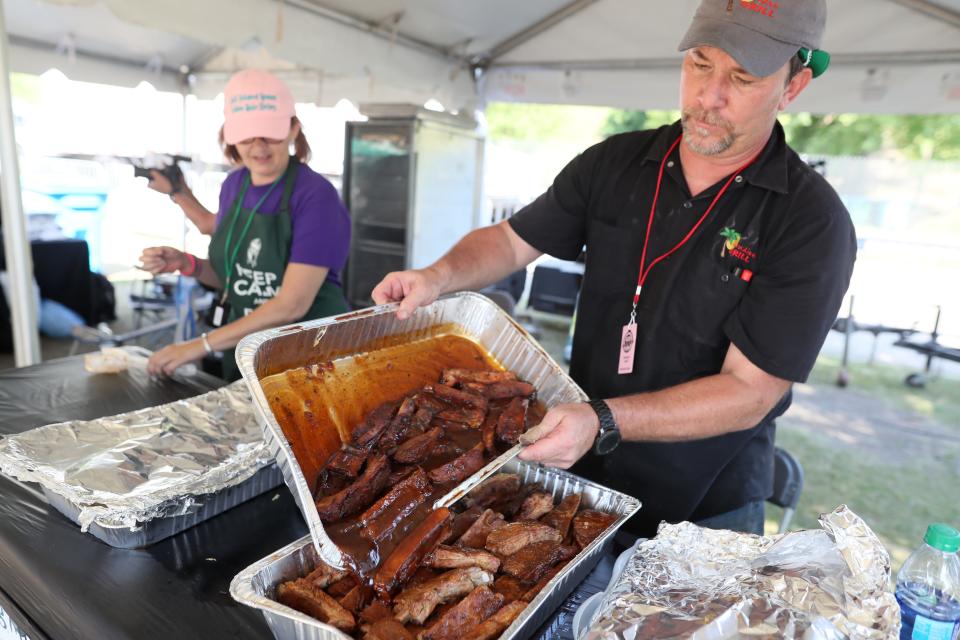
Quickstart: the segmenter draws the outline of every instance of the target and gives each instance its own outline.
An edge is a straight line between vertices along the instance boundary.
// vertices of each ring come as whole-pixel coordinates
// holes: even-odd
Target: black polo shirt
[[[682,131],[678,123],[655,130],[620,134],[592,147],[567,164],[548,191],[509,220],[512,228],[534,248],[562,259],[575,259],[586,247],[586,263],[573,345],[570,373],[591,397],[608,398],[661,389],[718,373],[732,341],[754,365],[775,376],[800,383],[806,379],[839,308],[851,276],[857,243],[848,212],[831,186],[787,146],[779,123],[758,159],[735,179],[689,242],[652,269],[644,285],[637,312],[638,334],[633,374],[617,375],[622,326],[628,322],[648,220],[661,160]],[[698,441],[666,444],[625,443],[603,459],[588,454],[573,471],[641,499],[644,507],[627,527],[640,535],[653,535],[660,521],[699,520],[766,498],[772,494],[774,419],[789,407],[790,394],[756,427]],[[692,198],[685,181],[677,147],[667,160],[649,242],[647,263],[672,248],[704,213],[726,178]]]

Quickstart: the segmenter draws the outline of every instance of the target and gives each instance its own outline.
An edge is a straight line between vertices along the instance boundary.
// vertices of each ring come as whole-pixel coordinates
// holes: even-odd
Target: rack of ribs
[[[519,490],[521,485],[520,475],[513,473],[500,473],[492,476],[475,487],[468,495],[466,500],[470,506],[487,507],[497,501],[516,494]]]
[[[533,583],[537,581],[558,562],[569,559],[576,555],[579,549],[573,546],[564,546],[558,543],[550,541],[543,541],[527,545],[505,559],[502,566],[503,572],[513,576],[524,582]]]
[[[525,546],[540,542],[548,541],[558,543],[562,542],[562,536],[556,529],[537,522],[520,521],[509,523],[491,532],[487,537],[485,544],[486,549],[500,556],[509,556],[515,553]]]
[[[500,560],[494,555],[483,550],[453,547],[441,544],[433,553],[426,557],[425,562],[426,566],[438,569],[450,569],[470,567],[477,567],[495,574],[500,567]]]
[[[308,614],[321,621],[349,633],[355,629],[355,620],[353,615],[320,588],[303,579],[281,583],[277,589],[277,600],[285,605]]]
[[[518,397],[525,398],[529,398],[533,396],[535,392],[535,388],[529,383],[517,380],[502,381],[489,384],[475,383],[463,383],[463,390],[471,392],[484,397],[490,400],[500,400]]]
[[[380,405],[369,414],[365,421],[356,427],[351,435],[351,441],[354,446],[361,449],[368,450],[374,446],[390,423],[400,405],[400,401],[389,401]]]
[[[517,516],[517,520],[536,520],[553,510],[554,506],[553,498],[552,494],[542,491],[534,491],[527,496],[524,500]]]
[[[428,499],[430,484],[425,472],[418,467],[414,472],[397,484],[382,497],[361,514],[360,519],[364,526],[360,529],[360,536],[372,541],[378,541],[391,535],[400,521],[412,513]]]
[[[411,437],[398,446],[393,455],[393,459],[397,462],[403,464],[416,464],[425,461],[432,453],[436,447],[445,436],[443,429],[439,427],[434,427],[424,433]]]
[[[361,511],[373,502],[376,497],[385,487],[390,474],[390,464],[388,458],[384,455],[376,455],[368,459],[364,472],[356,481],[334,494],[321,498],[315,502],[320,519],[324,522],[332,522]]]
[[[480,443],[453,460],[430,471],[428,476],[433,483],[440,484],[455,482],[460,482],[479,470],[484,466],[484,445]]]
[[[552,511],[543,516],[540,520],[542,523],[552,527],[560,532],[562,538],[566,538],[572,520],[578,511],[581,501],[581,494],[570,494],[563,499]]]
[[[466,633],[496,612],[503,605],[503,596],[492,591],[486,586],[478,586],[461,601],[441,615],[439,619],[418,636],[418,640],[458,640]]]
[[[480,395],[470,392],[458,390],[446,385],[439,384],[425,386],[424,390],[433,394],[440,399],[454,406],[459,407],[467,406],[482,409],[485,413],[488,408],[488,403],[487,399]]]
[[[359,473],[364,463],[369,455],[367,451],[344,443],[341,449],[333,453],[323,468],[330,472],[334,472],[346,477],[355,478]]]
[[[317,567],[306,576],[302,578],[316,587],[322,589],[327,587],[334,583],[338,582],[349,576],[347,571],[334,568],[320,561]]]
[[[525,429],[526,413],[529,402],[529,400],[522,398],[513,398],[505,409],[501,413],[497,423],[496,430],[497,436],[501,441],[510,445],[515,445],[519,440],[519,436]]]
[[[420,566],[424,557],[433,551],[449,532],[453,518],[449,509],[441,508],[432,511],[402,539],[400,543],[382,563],[375,573],[373,583],[379,597],[388,601],[392,592],[407,581]]]
[[[503,527],[507,524],[502,515],[489,509],[487,509],[481,514],[460,538],[457,543],[459,546],[479,549],[483,549],[489,536],[489,534],[498,529]]]
[[[411,622],[422,625],[439,605],[470,593],[478,586],[492,584],[494,574],[477,567],[469,567],[448,571],[429,581],[406,589],[395,597],[393,612],[395,619],[403,623]]]
[[[573,517],[573,536],[578,545],[583,549],[587,546],[613,523],[618,518],[614,515],[595,510],[588,509],[581,512]]]
[[[409,631],[399,622],[391,618],[386,618],[377,621],[367,626],[363,638],[365,640],[415,640],[415,636]]]
[[[376,443],[376,447],[379,451],[391,453],[401,441],[405,440],[413,427],[413,417],[416,411],[416,403],[413,396],[409,396],[403,400],[396,414],[393,418]]]
[[[527,606],[526,602],[513,601],[505,605],[498,610],[490,617],[485,620],[479,625],[468,631],[466,635],[461,637],[460,640],[493,640],[502,634]]]

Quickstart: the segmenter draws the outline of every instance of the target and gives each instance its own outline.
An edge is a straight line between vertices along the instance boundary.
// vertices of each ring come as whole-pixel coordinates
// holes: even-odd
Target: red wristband
[[[196,272],[197,266],[197,261],[196,257],[189,253],[185,253],[186,256],[190,264],[189,270],[180,269],[181,275],[188,276],[192,276]]]

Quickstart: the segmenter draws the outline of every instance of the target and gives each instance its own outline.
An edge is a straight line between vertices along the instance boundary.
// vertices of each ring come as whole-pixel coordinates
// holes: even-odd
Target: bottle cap
[[[957,552],[960,547],[960,532],[956,529],[944,523],[932,523],[927,529],[924,538],[924,542],[934,548],[944,552],[951,553]]]

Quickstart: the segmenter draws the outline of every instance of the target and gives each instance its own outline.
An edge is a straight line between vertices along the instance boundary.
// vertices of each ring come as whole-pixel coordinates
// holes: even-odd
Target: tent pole
[[[33,365],[41,362],[37,318],[33,292],[33,268],[22,205],[21,191],[12,106],[12,95],[9,72],[9,56],[3,4],[0,0],[0,175],[0,204],[6,264],[10,284],[8,293],[12,324],[15,361],[17,367]]]

